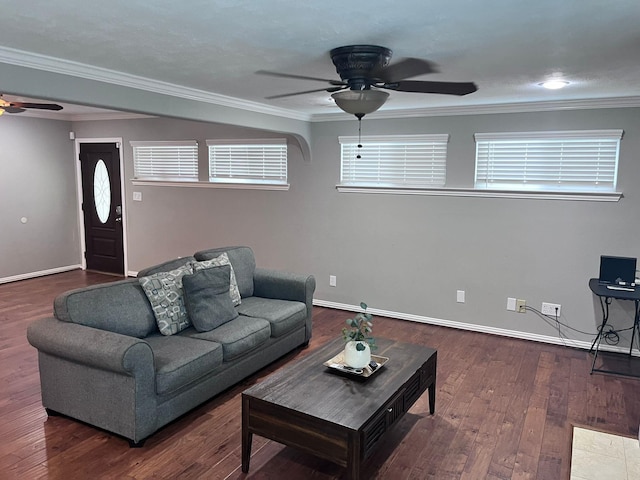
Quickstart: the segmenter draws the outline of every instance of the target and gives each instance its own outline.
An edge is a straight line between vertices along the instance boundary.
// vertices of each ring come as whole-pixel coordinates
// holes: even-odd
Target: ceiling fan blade
[[[11,105],[10,106],[6,106],[0,107],[1,108],[6,112],[11,114],[20,113],[27,111],[23,108],[18,108]]]
[[[256,74],[273,76],[278,77],[285,78],[300,79],[304,80],[319,81],[326,82],[332,85],[346,85],[346,83],[342,81],[338,80],[334,80],[307,76],[290,74],[261,70],[255,72]]]
[[[391,83],[398,82],[405,79],[425,74],[438,73],[439,71],[436,64],[423,59],[409,57],[387,66],[373,72],[373,76],[380,79],[383,83]]]
[[[463,96],[477,91],[477,86],[472,82],[449,82],[427,81],[400,81],[392,83],[386,83],[382,85],[376,85],[377,87],[406,92],[425,93],[456,95]]]
[[[9,106],[20,109],[38,109],[58,111],[63,109],[63,107],[57,104],[37,103],[15,102],[11,102]]]
[[[341,86],[338,86],[326,88],[309,90],[305,91],[298,92],[271,96],[265,97],[265,99],[275,99],[282,98],[299,95],[324,91],[331,93],[347,88],[346,84]]]

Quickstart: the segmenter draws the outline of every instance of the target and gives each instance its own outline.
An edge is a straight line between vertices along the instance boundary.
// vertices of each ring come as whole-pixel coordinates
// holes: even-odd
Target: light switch
[[[133,200],[136,201],[142,201],[142,192],[138,192],[134,191],[133,194]]]

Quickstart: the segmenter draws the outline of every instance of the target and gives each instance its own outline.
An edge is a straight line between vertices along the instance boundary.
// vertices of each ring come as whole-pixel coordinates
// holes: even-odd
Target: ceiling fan
[[[6,112],[12,114],[25,112],[27,108],[28,109],[36,109],[58,111],[63,109],[63,107],[57,104],[41,103],[17,102],[10,102],[2,99],[0,94],[0,115]]]
[[[385,103],[389,95],[385,90],[420,93],[456,95],[461,96],[476,92],[477,86],[472,82],[455,82],[406,80],[415,76],[439,72],[434,64],[426,60],[415,58],[406,58],[390,65],[392,51],[385,47],[373,45],[351,45],[331,49],[330,55],[337,72],[340,76],[340,80],[327,79],[260,70],[256,73],[280,77],[328,82],[330,86],[324,88],[271,96],[265,98],[274,99],[322,91],[332,92],[332,97],[340,108],[360,119],[366,114],[374,112]]]

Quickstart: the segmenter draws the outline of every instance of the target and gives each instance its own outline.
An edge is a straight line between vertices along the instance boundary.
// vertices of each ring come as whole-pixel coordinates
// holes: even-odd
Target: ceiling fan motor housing
[[[346,82],[351,90],[360,90],[369,89],[372,84],[379,83],[382,81],[375,77],[375,72],[380,70],[388,65],[392,56],[392,51],[385,47],[370,45],[350,45],[336,48],[330,51],[331,58],[341,79]]]

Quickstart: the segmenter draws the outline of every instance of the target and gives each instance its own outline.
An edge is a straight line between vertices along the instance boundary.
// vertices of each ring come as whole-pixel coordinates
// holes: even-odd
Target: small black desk
[[[589,282],[589,286],[592,292],[599,298],[602,310],[603,318],[598,333],[591,346],[590,352],[594,352],[591,373],[595,372],[608,373],[637,377],[638,375],[634,373],[619,371],[600,369],[595,368],[596,359],[599,351],[600,344],[604,334],[604,330],[609,318],[609,306],[613,299],[633,301],[635,306],[634,324],[632,330],[632,336],[629,351],[629,357],[631,357],[634,342],[637,331],[638,335],[638,340],[640,343],[640,286],[637,286],[633,292],[622,290],[614,290],[606,288],[606,286],[600,285],[598,278],[592,278]]]

